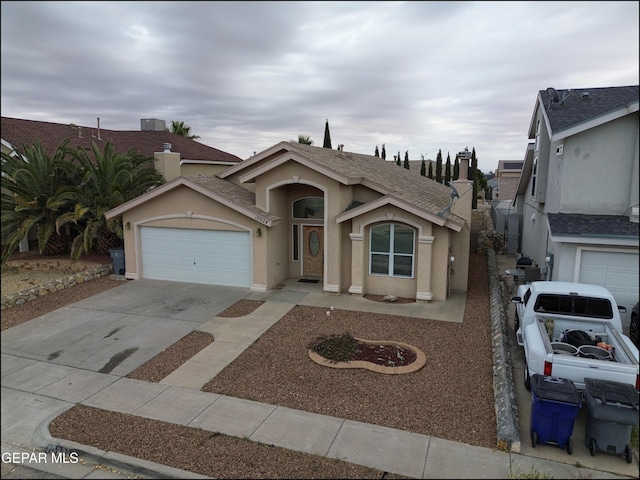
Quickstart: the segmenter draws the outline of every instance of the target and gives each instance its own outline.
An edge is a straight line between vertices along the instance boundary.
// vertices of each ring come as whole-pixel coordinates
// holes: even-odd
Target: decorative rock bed
[[[34,300],[38,298],[102,276],[113,274],[113,264],[101,265],[56,260],[54,261],[25,261],[7,262],[4,268],[17,268],[27,272],[32,271],[62,269],[67,269],[70,273],[59,278],[41,285],[37,285],[6,296],[1,297],[0,308],[2,310]]]
[[[422,368],[426,363],[426,356],[421,350],[411,345],[405,343],[390,341],[373,341],[355,337],[358,342],[374,345],[384,344],[387,345],[395,345],[412,350],[416,355],[416,360],[409,365],[401,366],[388,366],[376,364],[368,361],[357,361],[337,362],[327,359],[310,349],[308,350],[308,354],[311,360],[321,365],[333,368],[343,369],[348,368],[360,368],[369,370],[377,373],[388,374],[403,374],[415,372]]]

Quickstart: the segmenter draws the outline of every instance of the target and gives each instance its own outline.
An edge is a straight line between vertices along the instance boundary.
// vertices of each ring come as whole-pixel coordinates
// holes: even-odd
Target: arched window
[[[324,197],[320,196],[309,196],[293,201],[292,217],[298,219],[310,218],[319,219],[324,219]]]
[[[383,224],[372,227],[370,231],[370,253],[369,272],[373,275],[384,275],[396,277],[405,277],[412,278],[413,274],[415,251],[415,232],[413,228],[404,225],[390,223],[392,224]]]

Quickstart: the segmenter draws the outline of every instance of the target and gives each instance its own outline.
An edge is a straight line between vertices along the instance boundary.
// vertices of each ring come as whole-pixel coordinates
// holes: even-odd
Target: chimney
[[[468,178],[469,168],[469,158],[466,157],[468,156],[461,156],[459,160],[460,161],[459,166],[459,172],[458,179],[465,180]]]
[[[339,144],[338,149],[339,151],[343,151],[344,147],[344,144]]]

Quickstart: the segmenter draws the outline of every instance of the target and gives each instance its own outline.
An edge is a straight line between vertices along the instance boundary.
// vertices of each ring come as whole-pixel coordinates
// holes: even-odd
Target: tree
[[[424,158],[422,158],[421,168],[420,173],[421,176],[426,176],[426,163]]]
[[[456,155],[454,163],[453,174],[453,181],[458,180],[459,176],[459,157],[460,156]]]
[[[399,167],[401,164],[401,160],[400,151],[398,151],[398,154],[396,158],[396,163]]]
[[[437,155],[436,162],[436,179],[435,177],[436,182],[441,183],[442,183],[442,157],[441,150],[439,150]]]
[[[432,179],[432,180],[434,179],[433,170],[433,163],[430,161],[428,169],[428,178]]]
[[[375,149],[374,156],[378,157],[380,156],[379,153],[378,146],[376,145]]]
[[[311,145],[314,143],[312,139],[308,136],[304,135],[298,135],[298,143],[307,145]]]
[[[405,169],[409,169],[410,168],[409,159],[408,151],[405,151],[404,166]]]
[[[163,177],[154,167],[152,160],[139,153],[135,148],[125,153],[116,153],[112,143],[108,141],[101,152],[93,141],[90,149],[80,148],[71,152],[81,174],[81,180],[74,188],[73,200],[75,204],[72,210],[59,216],[56,221],[57,230],[67,224],[73,224],[79,229],[71,244],[71,259],[78,259],[82,253],[90,253],[96,240],[98,253],[108,253],[109,249],[119,246],[123,237],[121,218],[106,219],[105,213],[121,204],[142,194],[154,187],[164,183]]]
[[[383,142],[382,147],[381,158],[384,160],[386,160],[386,152],[385,145]]]
[[[450,153],[448,152],[445,168],[445,184],[448,185],[451,180],[451,164]]]
[[[477,209],[477,197],[478,193],[477,176],[477,160],[476,156],[475,147],[473,147],[472,150],[471,160],[471,164],[469,168],[468,179],[473,181],[473,190],[472,205],[472,209]]]
[[[1,227],[2,251],[1,262],[4,264],[20,243],[35,227],[40,253],[47,255],[66,253],[69,243],[69,239],[56,231],[55,221],[60,214],[72,208],[73,185],[77,181],[72,163],[66,158],[68,154],[68,140],[62,141],[51,157],[38,139],[33,146],[23,145],[17,156],[2,152],[1,205],[2,223]]]
[[[328,119],[326,120],[324,136],[323,148],[327,148],[331,149],[332,148],[329,128]]]
[[[171,132],[178,135],[185,137],[192,140],[196,139],[201,137],[194,135],[190,134],[191,127],[187,125],[182,121],[171,121]]]

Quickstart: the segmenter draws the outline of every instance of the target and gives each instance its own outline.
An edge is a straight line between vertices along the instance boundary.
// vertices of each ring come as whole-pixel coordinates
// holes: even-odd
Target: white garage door
[[[627,313],[621,315],[625,328],[629,323],[631,309],[639,299],[639,257],[638,253],[594,251],[585,250],[581,252],[579,282],[600,285],[606,287],[614,296],[618,304],[627,307]]]
[[[251,278],[250,249],[250,238],[248,232],[241,232],[151,227],[141,227],[142,258],[142,274],[143,278],[221,285],[249,287]]]

